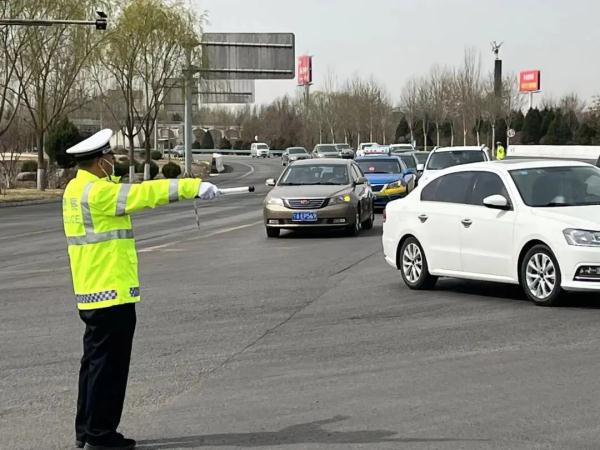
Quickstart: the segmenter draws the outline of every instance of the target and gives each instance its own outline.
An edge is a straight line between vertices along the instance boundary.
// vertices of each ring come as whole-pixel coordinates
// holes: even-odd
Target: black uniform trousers
[[[75,426],[77,439],[95,445],[101,445],[111,441],[117,437],[117,428],[120,422],[126,390],[132,345],[136,321],[135,303],[93,310],[80,310],[79,314],[86,326],[83,338],[83,356],[81,361],[77,407]]]

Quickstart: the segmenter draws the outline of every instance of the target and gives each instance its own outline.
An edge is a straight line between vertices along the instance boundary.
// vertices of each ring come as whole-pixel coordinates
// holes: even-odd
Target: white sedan
[[[457,166],[440,172],[438,176],[425,185],[421,185],[405,198],[388,204],[384,215],[383,246],[386,261],[400,272],[405,283],[412,289],[432,288],[439,276],[519,284],[535,304],[547,306],[556,304],[562,291],[600,291],[600,170],[588,164],[568,161],[529,161],[507,160]]]

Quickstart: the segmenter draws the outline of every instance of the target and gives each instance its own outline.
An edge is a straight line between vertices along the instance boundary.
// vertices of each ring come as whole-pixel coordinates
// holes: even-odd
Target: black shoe
[[[109,442],[97,445],[86,443],[84,449],[87,450],[129,450],[134,449],[136,445],[136,441],[132,439],[121,438],[116,440]]]
[[[85,445],[85,441],[77,439],[75,441],[75,447],[78,448],[84,448]]]

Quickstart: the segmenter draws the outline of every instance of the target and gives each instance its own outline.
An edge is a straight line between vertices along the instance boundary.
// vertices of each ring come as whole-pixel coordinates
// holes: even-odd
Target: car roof
[[[468,171],[489,170],[497,172],[506,172],[514,170],[518,170],[553,167],[564,167],[591,166],[591,164],[578,161],[537,159],[517,160],[489,161],[465,164],[453,166],[439,171],[441,173],[447,173],[463,171]]]
[[[347,159],[331,158],[320,158],[318,159],[314,159],[302,160],[294,162],[293,166],[310,165],[320,165],[324,164],[331,165],[349,165],[352,161]]]
[[[391,160],[398,160],[399,156],[394,155],[380,154],[371,154],[373,155],[368,155],[360,157],[355,158],[354,162],[355,161],[374,160],[372,161]]]
[[[442,147],[432,150],[432,152],[430,153],[437,152],[435,153],[440,152],[461,151],[484,151],[485,147],[475,146],[454,146],[452,147]]]

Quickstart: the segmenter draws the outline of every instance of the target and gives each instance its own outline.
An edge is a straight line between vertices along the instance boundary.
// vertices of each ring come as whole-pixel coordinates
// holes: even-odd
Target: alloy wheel
[[[543,253],[536,253],[532,255],[527,264],[526,271],[526,280],[527,286],[532,295],[542,300],[547,298],[554,292],[556,285],[556,269],[552,260],[549,256]]]
[[[405,249],[404,253],[402,257],[402,269],[407,279],[412,283],[416,283],[419,279],[421,275],[423,268],[423,259],[421,251],[419,247],[414,243],[410,243]]]

